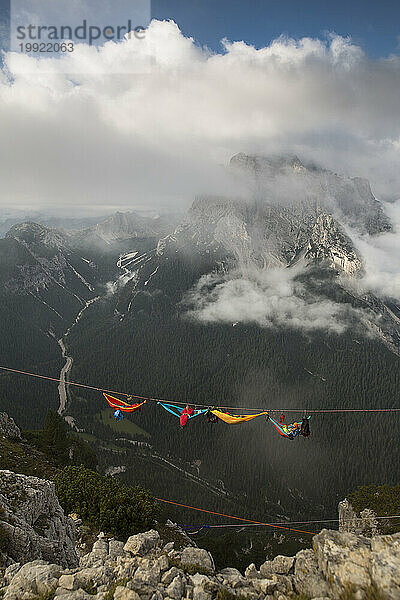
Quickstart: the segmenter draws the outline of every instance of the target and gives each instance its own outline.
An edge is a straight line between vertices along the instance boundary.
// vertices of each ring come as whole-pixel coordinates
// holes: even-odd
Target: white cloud
[[[370,60],[350,40],[334,36],[325,41],[306,38],[296,41],[280,38],[259,51],[241,42],[225,42],[225,49],[218,55],[195,46],[193,40],[184,37],[174,23],[153,21],[143,40],[131,39],[119,43],[109,42],[100,48],[80,46],[59,61],[45,58],[37,59],[15,54],[7,56],[8,73],[0,76],[0,123],[3,141],[0,152],[0,175],[2,183],[2,205],[157,204],[188,205],[196,192],[231,193],[233,185],[223,167],[231,155],[239,151],[263,153],[286,151],[295,153],[346,174],[368,176],[378,194],[398,195],[400,188],[400,78],[400,58],[395,56],[382,60]],[[118,65],[119,75],[104,75],[111,65]]]
[[[322,328],[341,334],[346,328],[344,316],[348,309],[325,299],[306,297],[304,288],[296,278],[300,273],[300,268],[282,269],[273,269],[264,271],[254,268],[246,271],[227,274],[208,274],[203,276],[187,295],[184,303],[189,309],[186,315],[202,322],[239,323],[253,323],[266,327],[283,325],[308,331]]]
[[[354,280],[351,282],[353,286],[367,291],[371,291],[381,297],[389,297],[400,300],[400,200],[393,203],[385,203],[385,210],[391,219],[394,227],[393,231],[384,233],[374,236],[365,235],[361,236],[354,230],[349,232],[354,244],[358,249],[362,257],[365,273],[363,277],[359,280]]]

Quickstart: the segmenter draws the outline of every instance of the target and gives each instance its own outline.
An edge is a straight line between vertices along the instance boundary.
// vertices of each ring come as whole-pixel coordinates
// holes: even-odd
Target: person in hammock
[[[117,409],[114,413],[114,417],[116,421],[121,421],[123,418],[123,414],[120,409]]]
[[[207,423],[218,423],[218,417],[215,415],[213,413],[209,407],[205,415],[207,420]]]
[[[187,423],[189,418],[193,415],[194,411],[188,404],[182,412],[180,418],[180,423],[181,427],[184,427]]]
[[[300,435],[301,435],[305,437],[311,436],[310,435],[309,417],[304,417],[301,424],[300,429]]]

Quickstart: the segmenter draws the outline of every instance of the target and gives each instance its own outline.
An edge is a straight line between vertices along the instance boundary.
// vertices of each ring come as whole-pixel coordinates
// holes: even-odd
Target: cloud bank
[[[388,297],[400,301],[400,201],[389,204],[385,203],[385,211],[389,216],[393,224],[393,231],[374,236],[370,236],[366,235],[362,236],[354,230],[350,230],[349,234],[354,244],[358,250],[363,260],[365,275],[359,280],[354,280],[350,282],[352,286],[357,288],[358,291],[363,290],[372,292],[380,297]],[[349,285],[348,281],[345,285]]]
[[[369,177],[378,196],[400,197],[400,57],[393,56],[380,60],[370,60],[352,40],[333,35],[326,40],[304,38],[298,41],[281,38],[258,50],[244,43],[224,41],[221,52],[216,54],[195,45],[192,39],[184,37],[174,22],[152,21],[143,40],[132,39],[117,43],[110,41],[100,48],[81,45],[60,60],[8,54],[0,78],[0,121],[3,143],[0,150],[0,175],[2,183],[1,205],[61,206],[98,205],[160,205],[172,207],[187,206],[197,193],[234,193],[236,183],[230,180],[225,168],[230,155],[240,151],[251,153],[291,152],[345,174]],[[113,65],[117,74],[110,75]]]
[[[255,268],[248,269],[246,274],[241,271],[235,273],[223,274],[212,273],[203,276],[187,295],[184,302],[188,309],[187,316],[204,323],[216,322],[223,323],[253,323],[262,327],[285,326],[308,331],[319,329],[324,329],[340,334],[346,329],[345,318],[348,308],[321,298],[307,298],[302,284],[295,279],[301,272],[300,268],[260,270]]]

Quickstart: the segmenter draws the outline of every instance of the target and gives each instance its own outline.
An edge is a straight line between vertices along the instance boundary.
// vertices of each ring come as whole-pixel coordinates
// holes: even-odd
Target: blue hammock
[[[179,418],[180,418],[183,411],[184,411],[184,407],[180,408],[175,405],[173,405],[161,402],[158,402],[159,406],[160,405],[166,410],[175,416]],[[192,415],[187,415],[189,419],[200,415],[205,413],[208,410],[206,409],[199,410],[195,409]]]

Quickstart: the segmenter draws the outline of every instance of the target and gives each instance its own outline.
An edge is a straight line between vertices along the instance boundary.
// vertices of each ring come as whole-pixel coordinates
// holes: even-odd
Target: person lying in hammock
[[[195,410],[188,405],[187,405],[183,411],[182,412],[180,418],[180,423],[181,427],[183,427],[187,424],[189,417],[193,415]]]
[[[272,416],[267,415],[267,420],[271,421],[281,436],[293,440],[300,435],[307,437],[310,435],[310,430],[309,421],[310,417],[304,417],[301,423],[297,422],[292,423],[288,424],[280,423],[271,417]]]
[[[207,423],[218,423],[218,418],[217,416],[213,414],[212,410],[209,408],[208,408],[206,413],[205,414],[207,421]]]

